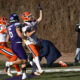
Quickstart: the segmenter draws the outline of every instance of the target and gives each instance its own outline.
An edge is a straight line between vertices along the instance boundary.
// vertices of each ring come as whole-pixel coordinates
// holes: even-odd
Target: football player
[[[42,19],[42,9],[39,4],[40,13],[40,17],[36,20],[35,20],[30,12],[23,12],[23,15],[22,13],[21,17],[25,25],[26,26],[22,27],[22,32],[23,30],[24,35],[28,36],[27,37],[26,45],[28,49],[29,49],[33,56],[33,66],[32,73],[35,75],[39,75],[43,73],[43,69],[42,71],[39,60],[39,51],[38,40],[36,32],[37,32],[37,25]],[[35,66],[36,65],[39,71],[38,72],[37,74]]]
[[[9,20],[5,17],[0,17],[0,53],[6,56],[9,60],[9,62],[11,62],[17,60],[17,57],[10,48],[7,47],[6,41],[7,31],[6,27],[7,25],[7,20]],[[18,75],[22,74],[20,73],[20,69],[18,65],[13,65],[17,71],[17,75]],[[10,73],[10,69],[9,67],[7,73],[5,68],[4,71],[5,72],[9,75],[7,76],[12,76],[11,71]]]
[[[12,13],[9,18],[10,24],[9,24],[7,29],[8,31],[7,39],[8,37],[7,41],[10,37],[10,40],[12,44],[12,51],[18,56],[19,60],[11,62],[6,62],[6,67],[8,67],[15,64],[23,64],[21,65],[22,69],[22,79],[26,79],[27,78],[26,73],[26,63],[27,57],[22,45],[22,39],[26,39],[25,38],[21,32],[21,23],[19,23],[19,17],[16,13]]]

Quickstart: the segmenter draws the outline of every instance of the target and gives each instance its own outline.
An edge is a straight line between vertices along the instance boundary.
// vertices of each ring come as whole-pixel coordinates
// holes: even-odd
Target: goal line
[[[80,68],[69,68],[65,69],[44,69],[44,72],[48,73],[57,72],[71,72],[76,71],[74,72],[80,71]],[[0,70],[0,74],[5,74],[4,71],[5,70]],[[31,70],[26,70],[26,73],[31,73],[33,71]],[[13,70],[12,69],[11,73],[17,73],[17,71]]]

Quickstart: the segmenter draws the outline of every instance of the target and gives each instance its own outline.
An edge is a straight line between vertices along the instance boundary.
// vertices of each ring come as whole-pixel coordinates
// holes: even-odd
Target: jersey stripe
[[[13,54],[9,52],[4,49],[1,49],[1,50],[9,55],[13,56]]]
[[[36,57],[35,53],[33,52],[31,48],[27,45],[28,48],[35,57]]]

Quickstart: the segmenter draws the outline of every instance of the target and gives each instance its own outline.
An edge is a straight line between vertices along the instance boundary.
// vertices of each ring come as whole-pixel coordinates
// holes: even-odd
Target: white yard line
[[[79,71],[80,71],[80,68],[71,68],[73,69],[69,68],[67,69],[44,69],[44,72],[48,73],[55,72],[67,72],[76,71],[74,72]],[[32,70],[26,70],[26,73],[31,73]],[[0,70],[0,74],[5,74],[3,70]],[[10,72],[15,73],[17,72],[14,70]]]

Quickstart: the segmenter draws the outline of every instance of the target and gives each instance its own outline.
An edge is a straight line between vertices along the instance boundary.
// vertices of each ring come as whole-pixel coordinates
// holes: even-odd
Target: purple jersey
[[[22,40],[18,35],[16,32],[16,28],[22,27],[20,26],[22,25],[18,22],[17,22],[15,23],[14,23],[8,26],[8,33],[10,37],[11,42],[14,43],[18,43],[22,42]]]
[[[14,23],[8,26],[8,33],[10,37],[10,39],[12,43],[12,49],[14,53],[19,57],[17,58],[23,59],[27,59],[27,57],[22,45],[22,40],[18,35],[16,32],[16,28],[20,28],[22,24],[21,24],[17,22],[15,23]]]

